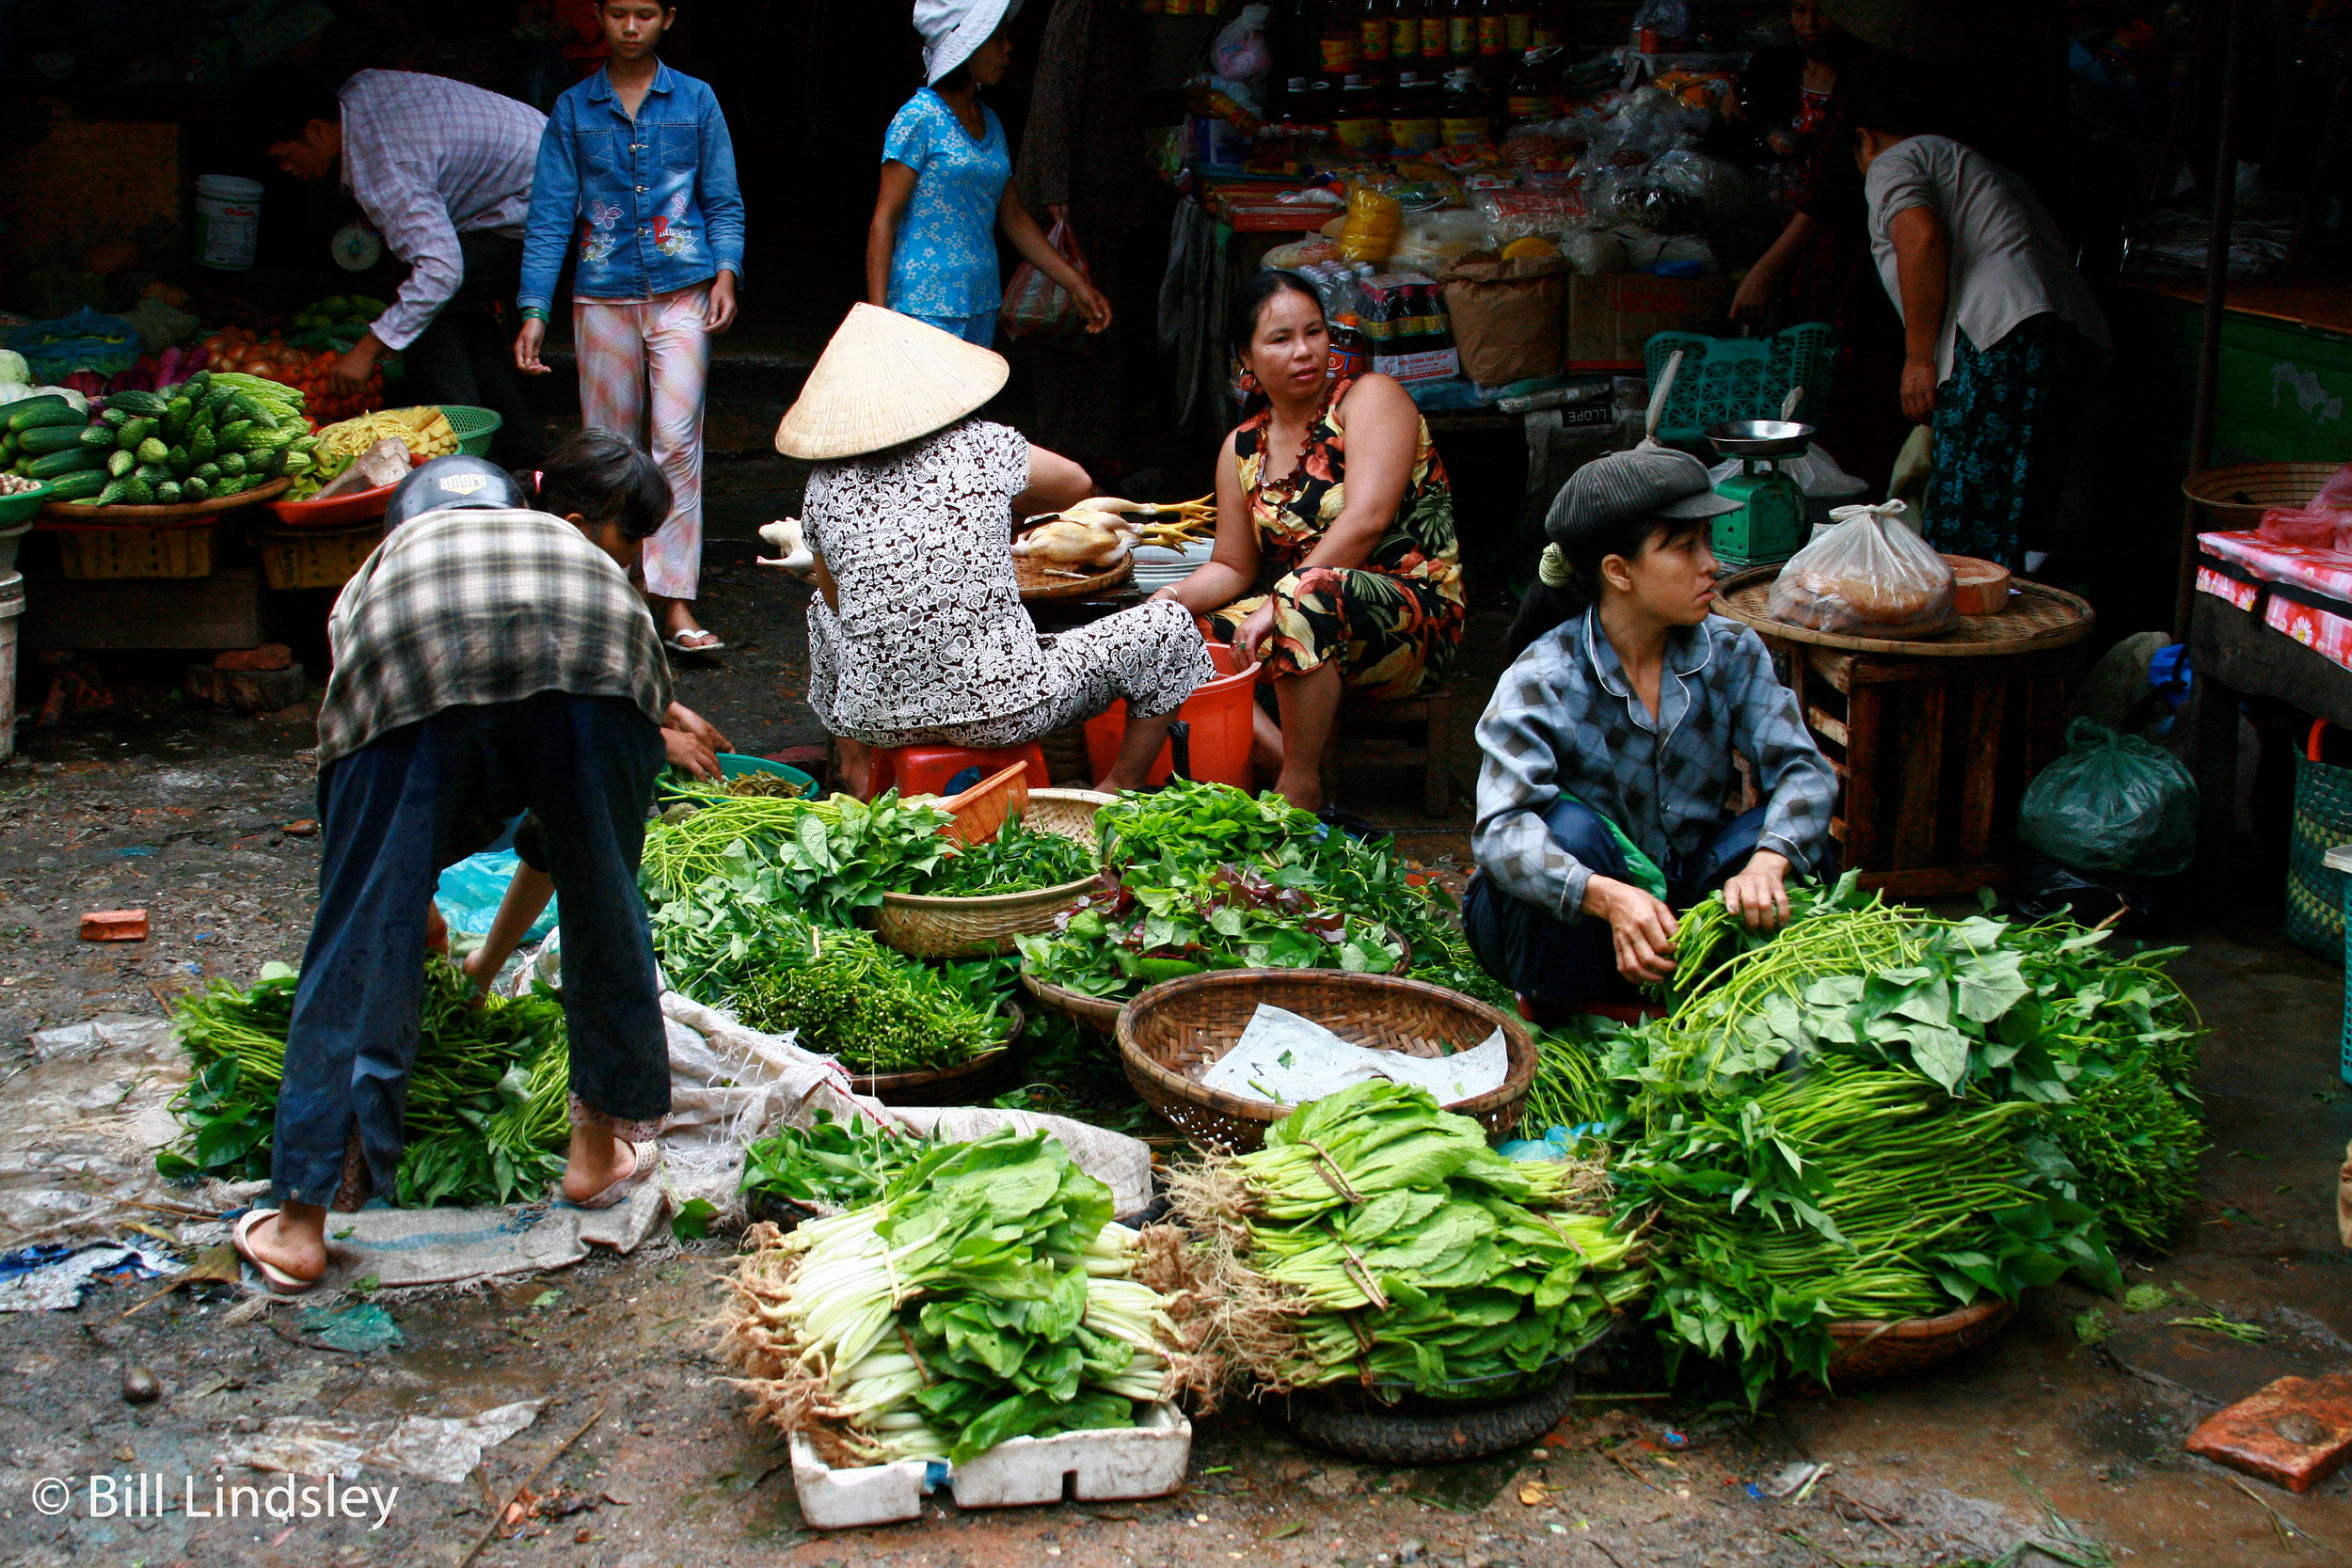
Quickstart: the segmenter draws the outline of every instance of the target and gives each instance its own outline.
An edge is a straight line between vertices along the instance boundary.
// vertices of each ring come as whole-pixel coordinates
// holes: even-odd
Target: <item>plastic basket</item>
[[[356,573],[385,537],[379,522],[343,530],[287,530],[255,531],[254,541],[262,559],[268,586],[276,590],[339,588]]]
[[[212,575],[214,525],[208,520],[198,524],[153,527],[90,525],[60,525],[51,530],[58,541],[63,575],[71,580],[105,580],[145,578],[199,578]]]
[[[1659,439],[1675,445],[1702,443],[1708,427],[1731,420],[1779,418],[1788,391],[1801,384],[1806,390],[1795,418],[1818,425],[1826,410],[1835,377],[1836,344],[1835,329],[1825,323],[1805,323],[1763,339],[1723,339],[1675,331],[1654,334],[1644,349],[1646,377],[1653,388],[1672,355],[1678,350],[1685,356],[1660,421]]]
[[[2294,807],[2291,819],[2286,911],[2281,933],[2294,944],[2327,962],[2336,962],[2344,954],[2346,875],[2328,866],[2326,856],[2332,847],[2352,840],[2352,769],[2319,760],[2320,740],[2327,721],[2315,721],[2309,734],[2305,754],[2297,758]]]
[[[502,416],[491,409],[469,405],[439,405],[441,413],[451,425],[461,453],[478,456],[487,455],[494,436],[502,424]]]

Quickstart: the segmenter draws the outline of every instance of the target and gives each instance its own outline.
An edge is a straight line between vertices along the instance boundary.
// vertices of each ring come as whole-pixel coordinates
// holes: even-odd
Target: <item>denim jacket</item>
[[[743,209],[727,125],[708,85],[660,63],[634,121],[623,111],[607,71],[601,70],[561,94],[540,141],[525,240],[518,306],[549,307],[568,240],[577,234],[576,298],[641,300],[707,282],[723,268],[743,277]]]

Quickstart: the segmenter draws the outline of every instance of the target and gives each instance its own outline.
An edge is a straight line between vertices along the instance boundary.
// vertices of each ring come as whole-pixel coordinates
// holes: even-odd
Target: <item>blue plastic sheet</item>
[[[510,848],[480,852],[443,870],[438,882],[435,901],[451,930],[477,937],[486,935],[520,861]],[[559,899],[553,898],[525,937],[526,942],[541,941],[559,922]]]

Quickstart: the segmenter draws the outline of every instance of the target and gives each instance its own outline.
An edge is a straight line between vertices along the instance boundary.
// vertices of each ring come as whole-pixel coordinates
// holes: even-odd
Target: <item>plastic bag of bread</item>
[[[1786,562],[1771,592],[1766,611],[1774,620],[1835,634],[1901,639],[1934,638],[1956,626],[1953,573],[1947,562],[1903,521],[1905,502],[1893,500],[1832,509],[1833,526]]]

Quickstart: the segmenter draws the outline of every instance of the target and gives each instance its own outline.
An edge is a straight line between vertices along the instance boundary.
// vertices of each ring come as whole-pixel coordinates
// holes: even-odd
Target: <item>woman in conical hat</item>
[[[1004,386],[1008,367],[1001,356],[904,315],[859,303],[835,333],[777,431],[777,451],[817,464],[805,485],[803,527],[821,593],[809,603],[810,706],[841,745],[846,788],[864,795],[873,748],[941,743],[989,749],[1023,745],[1125,699],[1129,720],[1119,753],[1097,788],[1139,788],[1179,705],[1213,673],[1204,640],[1187,611],[1175,603],[1149,602],[1073,631],[1041,636],[1023,609],[1009,548],[1014,519],[1070,508],[1094,492],[1089,475],[1074,462],[1030,445],[1017,431],[972,416]]]

